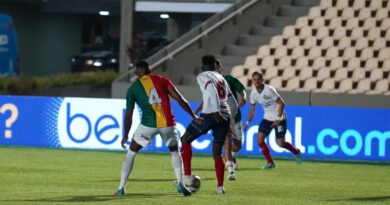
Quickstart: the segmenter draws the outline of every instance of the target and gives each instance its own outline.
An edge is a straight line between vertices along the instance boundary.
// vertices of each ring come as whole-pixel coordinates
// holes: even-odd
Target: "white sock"
[[[226,165],[228,169],[228,173],[230,174],[230,173],[234,172],[233,161],[226,161],[226,164],[224,165]]]
[[[192,176],[190,175],[184,175],[183,180],[186,186],[187,185],[191,185],[192,183]]]
[[[183,180],[182,179],[183,172],[182,169],[182,160],[180,155],[178,151],[173,151],[175,152],[171,152],[172,160],[172,166],[174,170],[176,177],[178,183],[181,184]]]
[[[233,159],[235,159],[237,155],[237,152],[233,152],[232,150],[231,154]]]
[[[121,177],[120,184],[118,189],[121,189],[125,187],[127,181],[130,174],[132,170],[135,157],[137,153],[130,150],[128,150],[126,157],[122,165]]]

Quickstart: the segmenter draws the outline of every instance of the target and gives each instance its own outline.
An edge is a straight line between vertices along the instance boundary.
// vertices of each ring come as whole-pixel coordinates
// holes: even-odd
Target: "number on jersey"
[[[162,102],[161,98],[159,97],[157,92],[155,88],[151,88],[149,95],[149,103],[152,104],[156,104],[157,106],[161,106],[161,102]]]
[[[226,96],[226,87],[224,81],[221,81],[217,83],[217,88],[218,94],[220,99],[224,99]]]

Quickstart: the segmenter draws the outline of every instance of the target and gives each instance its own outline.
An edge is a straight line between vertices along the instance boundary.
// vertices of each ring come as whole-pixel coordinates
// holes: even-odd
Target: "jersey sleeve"
[[[253,88],[250,95],[250,104],[256,104],[255,93],[256,92],[255,89],[257,88]]]
[[[130,87],[127,92],[126,99],[126,109],[129,110],[133,110],[135,105],[135,99],[131,88],[133,87]]]
[[[280,98],[280,96],[274,87],[270,86],[270,92],[272,100],[275,101],[279,98]]]
[[[205,106],[208,106],[211,110],[218,111],[220,110],[219,105],[219,98],[218,94],[217,89],[210,78],[206,75],[206,74],[202,73],[198,75],[197,80],[201,90],[202,90],[203,96],[203,101],[206,101],[204,105]]]
[[[232,76],[228,75],[229,76],[230,76],[232,84],[233,85],[235,90],[239,93],[240,93],[245,90],[245,86],[236,78]]]
[[[167,91],[168,90],[174,87],[174,85],[170,79],[166,77],[164,77],[164,81],[166,86]]]

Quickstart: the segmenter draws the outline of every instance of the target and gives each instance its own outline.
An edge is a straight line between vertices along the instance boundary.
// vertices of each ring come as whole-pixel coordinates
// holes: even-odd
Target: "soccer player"
[[[235,116],[231,109],[232,114],[231,118],[231,130],[226,137],[225,144],[225,153],[226,165],[228,169],[229,176],[228,179],[232,181],[236,180],[235,173],[234,169],[238,168],[238,164],[236,158],[238,152],[241,148],[242,144],[242,135],[241,112],[239,108],[237,108]],[[244,106],[246,102],[246,95],[245,88],[238,79],[230,75],[222,75],[227,82],[232,93],[238,104],[238,107],[240,107]],[[221,74],[223,73],[223,69],[221,61],[217,58],[216,65],[216,71]],[[195,111],[195,113],[202,109],[203,101]],[[237,94],[239,94],[240,98],[237,97]],[[232,144],[232,140],[233,142],[233,147]]]
[[[263,167],[263,169],[268,169],[275,168],[275,164],[270,154],[267,144],[265,143],[265,139],[272,129],[275,129],[277,142],[280,147],[287,149],[295,155],[298,166],[301,162],[300,154],[300,150],[296,148],[291,144],[285,141],[285,135],[287,127],[286,118],[286,114],[284,110],[285,104],[282,98],[272,86],[264,83],[263,77],[262,73],[258,72],[254,72],[252,75],[252,81],[254,84],[255,88],[252,89],[250,96],[250,100],[251,106],[247,121],[243,128],[245,130],[246,130],[255,113],[256,103],[261,104],[263,108],[264,112],[264,116],[259,126],[257,141],[260,148],[267,161],[267,162]]]
[[[217,194],[225,194],[224,186],[224,162],[222,156],[222,150],[226,136],[229,130],[230,122],[230,111],[227,104],[229,94],[232,95],[226,81],[219,73],[215,72],[216,62],[216,58],[212,55],[207,55],[202,57],[202,72],[196,77],[202,93],[203,105],[201,116],[205,121],[201,124],[195,121],[193,121],[188,125],[185,134],[181,137],[182,147],[181,153],[182,153],[184,172],[184,180],[185,184],[192,184],[191,167],[192,150],[191,143],[192,142],[203,134],[206,134],[209,130],[213,130],[213,146],[212,150],[215,164],[215,170],[218,183],[216,191]]]
[[[175,120],[170,103],[169,96],[176,100],[179,104],[192,118],[195,123],[202,124],[202,119],[198,117],[192,112],[191,108],[186,100],[178,91],[170,80],[163,76],[150,74],[149,64],[145,61],[140,61],[136,64],[135,73],[139,79],[128,88],[126,99],[126,108],[124,132],[125,134],[121,142],[122,147],[126,149],[125,143],[128,141],[128,136],[132,123],[132,116],[135,103],[141,108],[142,112],[141,122],[138,126],[133,137],[125,159],[122,166],[121,178],[119,187],[116,195],[124,195],[125,191],[125,185],[132,170],[135,157],[138,151],[143,147],[147,147],[153,139],[155,135],[160,134],[166,145],[170,150],[172,158],[172,164],[178,183],[177,190],[185,196],[191,195],[191,191],[183,184],[182,163],[181,155],[178,151],[178,134],[175,125]]]

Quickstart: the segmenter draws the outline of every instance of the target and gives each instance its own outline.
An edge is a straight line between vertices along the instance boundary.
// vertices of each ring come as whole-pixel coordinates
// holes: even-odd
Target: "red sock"
[[[221,186],[223,186],[224,182],[224,175],[225,163],[222,157],[220,156],[215,158],[214,159],[215,165],[215,169],[216,175],[218,182],[218,187]]]
[[[270,152],[266,143],[264,142],[263,142],[259,144],[259,148],[260,147],[262,152],[266,159],[268,163],[274,163],[272,158],[270,154]]]
[[[183,163],[184,171],[184,175],[191,175],[191,167],[192,149],[191,144],[183,144],[181,150],[181,154]]]
[[[298,150],[291,144],[289,142],[285,142],[285,146],[286,145],[284,148],[288,149],[290,151],[295,155],[298,154]]]

